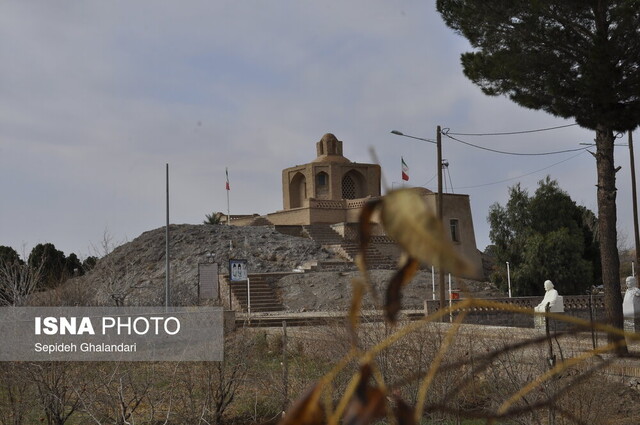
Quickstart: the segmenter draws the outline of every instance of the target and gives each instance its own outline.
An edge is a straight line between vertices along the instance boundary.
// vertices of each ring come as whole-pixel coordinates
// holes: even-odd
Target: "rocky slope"
[[[275,283],[276,289],[287,311],[343,311],[348,309],[351,298],[351,280],[360,275],[357,271],[343,272],[337,271],[299,274],[293,274],[286,276]],[[424,300],[431,300],[433,295],[432,274],[428,271],[419,271],[413,279],[402,289],[402,304],[404,309],[422,309]],[[452,290],[464,287],[479,297],[501,296],[494,286],[486,282],[478,282],[465,279],[458,279],[454,277],[452,281]],[[372,283],[376,288],[381,298],[384,298],[385,289],[395,270],[371,270],[370,275]],[[368,294],[364,300],[363,308],[373,308],[373,301]],[[437,278],[436,273],[436,297],[438,293]]]
[[[196,301],[197,292],[198,264],[213,261],[219,263],[220,273],[227,273],[229,258],[247,259],[249,273],[290,271],[310,260],[323,260],[335,258],[333,254],[324,249],[313,240],[280,234],[271,227],[242,227],[218,225],[183,225],[170,225],[170,242],[172,298],[177,305],[193,305]],[[85,276],[73,280],[69,286],[90,289],[86,303],[113,305],[118,298],[126,305],[162,305],[164,298],[165,266],[165,227],[143,233],[135,239],[116,248],[110,253],[99,260],[94,269]]]
[[[228,274],[228,258],[247,259],[249,273],[288,272],[310,261],[340,260],[313,240],[279,233],[272,227],[242,227],[219,225],[170,225],[171,279],[172,301],[174,305],[197,305],[198,264],[213,261],[219,264],[219,273]],[[144,233],[130,242],[123,244],[101,259],[90,273],[70,281],[57,292],[58,299],[41,299],[40,303],[76,305],[163,305],[165,277],[165,228],[159,228]],[[351,290],[351,279],[357,275],[352,266],[335,270],[291,274],[274,283],[275,289],[286,309],[290,311],[343,310],[348,306]],[[422,300],[432,298],[431,272],[421,270],[403,292],[405,308],[422,308]],[[457,288],[464,284],[478,296],[499,295],[490,284],[454,279],[453,288]],[[381,293],[394,272],[390,270],[371,270],[371,277]]]

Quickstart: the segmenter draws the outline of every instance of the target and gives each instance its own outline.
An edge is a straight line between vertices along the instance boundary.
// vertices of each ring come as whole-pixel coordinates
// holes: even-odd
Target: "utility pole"
[[[443,220],[443,191],[442,168],[442,147],[441,128],[439,124],[437,127],[437,137],[436,137],[437,153],[438,186],[437,201],[437,213],[439,221],[444,225]],[[441,310],[445,308],[445,280],[444,271],[440,264],[438,272],[439,272],[438,280],[440,301],[439,305]],[[443,321],[445,320],[443,315]],[[440,258],[440,263],[442,262]]]
[[[400,131],[396,130],[392,130],[391,133],[395,135],[406,137],[430,143],[435,143],[437,146],[437,152],[438,188],[436,202],[437,216],[441,223],[443,222],[443,194],[442,161],[442,137],[441,128],[438,124],[437,129],[437,134],[436,141],[404,134]],[[445,284],[444,269],[443,271],[440,266],[438,271],[439,275],[438,279],[440,303],[439,304],[440,309],[445,309]]]
[[[637,202],[636,181],[635,174],[634,153],[633,146],[632,133],[630,130],[628,133],[628,142],[630,153],[630,166],[631,170],[632,190],[633,218],[634,226],[635,248],[635,264],[640,264],[639,260],[640,256],[639,250],[640,246],[640,240],[638,224],[638,211]]]
[[[283,352],[283,405],[282,409],[284,413],[288,407],[288,379],[289,371],[288,367],[287,346],[287,328],[286,321],[282,321],[283,334],[282,338]]]

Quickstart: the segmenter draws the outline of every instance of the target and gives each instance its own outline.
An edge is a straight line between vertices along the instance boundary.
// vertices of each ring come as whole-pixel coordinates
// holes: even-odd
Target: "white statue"
[[[546,312],[546,305],[549,304],[550,306],[550,312],[564,312],[563,299],[554,288],[553,284],[549,279],[544,282],[545,291],[545,295],[541,303],[533,309],[537,312]]]
[[[636,278],[632,276],[626,277],[626,284],[627,288],[624,296],[623,305],[623,314],[625,318],[633,318],[640,315],[640,290],[637,285]]]

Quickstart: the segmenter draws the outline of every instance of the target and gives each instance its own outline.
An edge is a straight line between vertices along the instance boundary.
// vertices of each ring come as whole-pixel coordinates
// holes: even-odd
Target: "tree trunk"
[[[598,125],[596,130],[597,190],[598,216],[598,228],[601,256],[602,278],[604,289],[606,322],[611,325],[623,330],[622,298],[620,283],[619,260],[617,245],[617,232],[616,189],[615,185],[616,173],[614,162],[614,136],[611,129],[603,125]],[[611,343],[616,342],[620,343],[624,341],[624,337],[609,335],[607,340]],[[615,351],[620,354],[627,354],[627,348],[625,344],[621,344]]]

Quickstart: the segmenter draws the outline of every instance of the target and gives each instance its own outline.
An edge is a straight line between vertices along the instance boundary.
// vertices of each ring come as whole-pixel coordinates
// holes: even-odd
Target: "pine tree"
[[[469,40],[474,51],[463,54],[461,59],[465,75],[488,95],[505,95],[521,106],[547,112],[555,116],[573,119],[581,126],[595,131],[597,179],[598,229],[607,321],[620,329],[623,323],[617,243],[615,170],[613,149],[615,132],[631,131],[640,125],[640,0],[599,1],[565,0],[561,1],[437,0],[437,9],[448,26]],[[613,341],[621,341],[621,337],[611,337]]]

